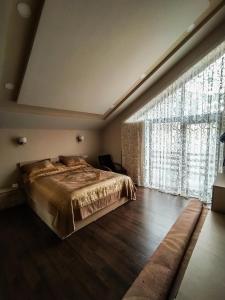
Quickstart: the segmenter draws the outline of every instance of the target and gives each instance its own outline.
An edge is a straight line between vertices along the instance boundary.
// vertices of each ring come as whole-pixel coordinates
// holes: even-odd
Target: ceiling
[[[156,1],[146,0],[79,0],[75,1],[45,0],[43,7],[37,6],[34,0],[27,0],[33,10],[30,20],[22,20],[18,15],[16,8],[17,0],[2,0],[0,4],[0,21],[5,26],[0,26],[0,36],[3,46],[0,50],[0,108],[0,127],[8,126],[35,127],[91,128],[95,129],[105,125],[103,120],[112,111],[111,118],[124,109],[150,86],[185,54],[224,17],[224,13],[215,15],[210,21],[211,27],[208,22],[198,30],[194,36],[175,51],[168,60],[133,93],[126,100],[122,101],[129,91],[143,80],[143,76],[147,76],[151,71],[187,37],[191,34],[187,29],[193,24],[198,25],[221,1],[196,0],[188,1],[173,0],[169,1],[161,0]],[[5,91],[4,83],[14,80],[16,87],[15,91]],[[61,118],[57,124],[56,118]]]
[[[18,102],[24,104],[91,113],[103,115],[140,77],[151,66],[165,53],[187,29],[209,6],[208,0],[188,1],[172,0],[168,1],[162,0],[153,1],[147,0],[119,0],[115,1],[103,0],[94,1],[90,0],[75,1],[47,0],[44,5],[37,32],[18,100]]]

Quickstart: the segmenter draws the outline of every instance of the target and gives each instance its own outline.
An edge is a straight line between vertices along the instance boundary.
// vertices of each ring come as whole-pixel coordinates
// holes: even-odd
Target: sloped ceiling
[[[93,128],[99,128],[105,124],[104,118],[113,110],[115,115],[127,105],[136,99],[138,92],[134,93],[119,107],[120,102],[130,89],[143,80],[142,75],[146,75],[189,34],[188,29],[191,24],[198,25],[221,1],[196,0],[186,1],[173,0],[169,1],[161,0],[154,1],[146,0],[79,0],[75,1],[47,0],[42,4],[36,5],[37,1],[31,0],[24,1],[29,3],[32,9],[32,18],[24,20],[18,14],[16,8],[17,0],[2,0],[0,4],[0,11],[4,12],[1,19],[2,25],[0,33],[2,44],[0,55],[0,84],[0,126],[31,127]],[[167,69],[185,54],[185,50],[190,50],[198,41],[197,32],[193,43],[185,44],[171,57],[169,65],[167,61]],[[213,15],[214,21],[211,27],[199,34],[199,39],[221,20],[225,15]],[[5,83],[13,81],[16,87],[14,91],[6,91],[4,87]],[[148,79],[138,90],[142,92],[150,86],[152,81]],[[167,70],[162,66],[158,73]],[[18,42],[19,52],[14,48]]]
[[[131,85],[139,79],[141,75],[163,55],[187,29],[209,6],[208,0],[188,1],[173,0],[169,1],[161,0],[154,1],[144,0],[123,0],[111,1],[101,0],[95,1],[89,0],[75,1],[47,0],[44,5],[33,47],[19,97],[18,102],[24,104],[99,114],[103,115],[114,103],[118,98],[128,90]]]

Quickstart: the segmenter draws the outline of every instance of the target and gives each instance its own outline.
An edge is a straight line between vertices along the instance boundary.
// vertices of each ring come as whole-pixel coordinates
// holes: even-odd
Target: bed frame
[[[63,237],[59,236],[52,225],[53,221],[53,217],[43,205],[42,202],[38,203],[33,201],[29,195],[25,185],[24,184],[21,178],[21,167],[26,164],[31,163],[38,161],[39,160],[35,160],[33,161],[20,162],[17,165],[20,175],[20,185],[25,191],[25,193],[27,197],[27,200],[26,198],[28,204],[41,220],[61,239],[64,239],[85,226],[95,221],[117,208],[129,201],[128,198],[124,197],[121,198],[110,205],[96,212],[84,219],[79,221],[74,221],[75,225],[75,230],[68,235]],[[54,159],[49,159],[53,162],[57,162],[59,158],[52,158]]]

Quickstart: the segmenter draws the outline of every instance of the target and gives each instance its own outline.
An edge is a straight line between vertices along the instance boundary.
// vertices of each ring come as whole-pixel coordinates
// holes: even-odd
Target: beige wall
[[[99,151],[99,146],[100,142],[99,137],[99,131],[69,130],[54,130],[32,129],[0,129],[0,159],[1,157],[0,166],[0,188],[9,186],[17,180],[16,164],[19,162],[47,158],[54,158],[61,154],[69,155],[72,154],[87,154],[89,162],[96,162]],[[28,141],[27,145],[20,146],[15,143],[15,138],[21,136],[27,137]],[[83,143],[77,143],[76,138],[78,134],[84,135],[85,139]]]
[[[111,153],[114,159],[114,161],[121,162],[121,126],[124,121],[130,116],[143,106],[150,101],[186,71],[220,43],[225,40],[225,22],[224,22],[219,26],[210,34],[196,47],[183,58],[172,68],[151,87],[144,93],[134,102],[104,128],[101,133],[102,147],[102,153]]]

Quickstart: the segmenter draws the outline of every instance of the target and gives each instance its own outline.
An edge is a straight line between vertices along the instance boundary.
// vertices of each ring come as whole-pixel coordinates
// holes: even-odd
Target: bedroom
[[[223,169],[223,143],[219,139],[224,130],[223,120],[225,79],[224,68],[224,54],[225,10],[224,1],[152,1],[122,0],[30,1],[0,0],[0,7],[0,146],[1,167],[0,172],[0,248],[2,271],[0,278],[0,299],[7,299],[123,299],[141,299],[223,299],[225,275],[222,265],[225,246],[224,232],[225,228],[223,193],[225,178],[220,174]],[[153,272],[151,265],[156,259],[160,265],[173,263],[167,275],[158,268]],[[147,286],[139,286],[143,278],[150,270],[155,280],[155,286],[151,276],[144,277]],[[174,247],[163,249],[168,241],[175,238]],[[181,241],[171,234],[175,230],[184,237]],[[193,279],[197,269],[198,285]],[[188,218],[181,230],[179,224]],[[169,256],[171,250],[175,256]]]

